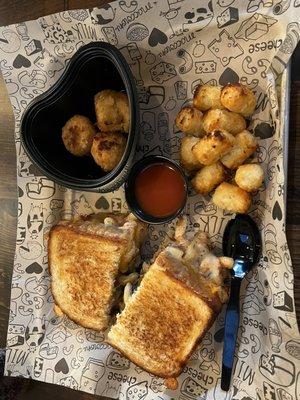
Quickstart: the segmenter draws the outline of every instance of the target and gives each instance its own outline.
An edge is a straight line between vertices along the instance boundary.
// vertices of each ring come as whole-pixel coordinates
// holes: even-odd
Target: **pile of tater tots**
[[[125,93],[107,89],[101,91],[95,95],[94,100],[95,110],[97,122],[95,125],[86,117],[81,115],[75,115],[69,119],[62,129],[62,140],[67,150],[72,154],[79,157],[84,156],[91,155],[96,163],[106,172],[113,170],[118,164],[121,159],[126,147],[127,139],[126,135],[129,131],[130,115],[129,110],[128,99]]]
[[[247,124],[245,118],[249,118],[254,112],[256,104],[255,96],[249,88],[241,84],[236,84],[229,84],[223,87],[208,85],[199,85],[194,92],[193,105],[182,108],[175,120],[176,126],[186,135],[182,138],[180,156],[182,165],[192,176],[191,183],[195,190],[202,195],[207,195],[213,191],[212,200],[215,205],[230,212],[241,213],[246,213],[251,205],[251,192],[257,191],[263,183],[263,170],[260,165],[251,162],[247,163],[247,159],[255,152],[258,146],[258,139],[246,129]]]

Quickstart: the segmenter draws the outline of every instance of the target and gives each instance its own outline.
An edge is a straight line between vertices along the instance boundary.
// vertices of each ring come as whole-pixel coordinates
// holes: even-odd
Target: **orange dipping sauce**
[[[186,197],[185,181],[180,172],[171,166],[164,163],[157,163],[148,166],[137,175],[134,188],[136,200],[143,212],[151,216],[160,218],[170,216],[176,213],[184,204]]]

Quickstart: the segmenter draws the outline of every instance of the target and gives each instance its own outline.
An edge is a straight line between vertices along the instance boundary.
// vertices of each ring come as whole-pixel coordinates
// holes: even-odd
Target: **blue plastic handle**
[[[222,366],[221,389],[225,391],[229,391],[235,351],[236,344],[239,325],[239,296],[241,283],[242,279],[234,277],[231,283],[231,287],[230,296],[227,308],[225,320],[224,339],[223,355]]]

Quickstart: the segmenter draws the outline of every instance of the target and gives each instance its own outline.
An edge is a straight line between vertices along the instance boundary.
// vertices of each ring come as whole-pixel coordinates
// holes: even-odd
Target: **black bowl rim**
[[[21,122],[20,136],[21,142],[30,160],[40,168],[43,173],[55,182],[72,189],[82,189],[86,191],[96,191],[108,185],[108,191],[113,190],[120,186],[124,181],[129,171],[136,147],[138,139],[139,119],[139,105],[137,92],[133,75],[125,59],[122,54],[117,48],[110,44],[105,42],[93,42],[81,47],[71,58],[63,73],[53,86],[36,98],[30,103],[22,117]],[[109,173],[98,179],[77,178],[69,176],[58,170],[52,165],[36,150],[34,144],[31,148],[30,138],[30,134],[26,138],[26,131],[29,130],[34,117],[41,109],[56,101],[57,96],[62,96],[72,83],[74,76],[82,66],[91,59],[99,55],[110,60],[116,68],[124,84],[128,96],[131,113],[130,129],[124,154],[117,167]],[[122,177],[116,185],[116,181],[122,173]]]
[[[188,196],[188,183],[187,178],[184,171],[178,162],[167,157],[159,155],[151,155],[143,158],[139,160],[132,166],[129,174],[125,183],[125,196],[127,204],[132,213],[138,218],[142,221],[147,223],[154,224],[164,224],[170,222],[181,214],[186,204]],[[165,217],[155,217],[150,215],[146,213],[139,207],[134,195],[133,187],[135,179],[139,172],[151,165],[157,164],[159,163],[168,164],[175,169],[179,171],[184,181],[185,197],[182,205],[175,213]]]

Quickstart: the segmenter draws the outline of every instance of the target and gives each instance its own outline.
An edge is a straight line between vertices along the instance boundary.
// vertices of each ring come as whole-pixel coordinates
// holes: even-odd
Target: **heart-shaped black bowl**
[[[43,172],[47,176],[54,181],[64,186],[78,190],[101,192],[109,192],[118,188],[125,180],[132,164],[138,139],[139,117],[139,104],[133,76],[125,59],[118,49],[108,43],[99,42],[86,45],[80,48],[71,59],[65,71],[56,83],[46,92],[37,98],[30,104],[21,121],[21,141],[29,157]],[[80,114],[89,117],[91,121],[96,122],[94,106],[94,95],[104,89],[111,89],[119,91],[125,91],[128,97],[131,116],[130,125],[126,148],[122,158],[116,168],[109,173],[105,173],[94,161],[91,156],[75,157],[65,149],[61,136],[61,130],[69,118],[76,114]]]

